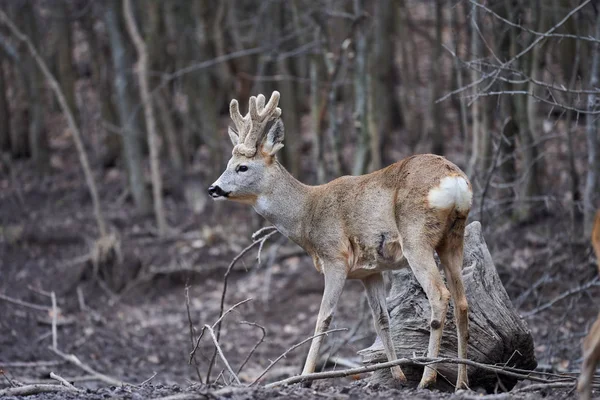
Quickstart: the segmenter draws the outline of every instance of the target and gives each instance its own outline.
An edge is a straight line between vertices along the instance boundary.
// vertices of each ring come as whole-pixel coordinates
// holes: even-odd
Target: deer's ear
[[[279,118],[274,121],[275,122],[271,125],[263,143],[263,152],[264,152],[272,156],[279,150],[284,147],[283,143],[284,137],[284,125],[282,120]]]
[[[230,126],[228,128],[228,133],[231,141],[234,147],[239,143],[239,136],[235,129]]]

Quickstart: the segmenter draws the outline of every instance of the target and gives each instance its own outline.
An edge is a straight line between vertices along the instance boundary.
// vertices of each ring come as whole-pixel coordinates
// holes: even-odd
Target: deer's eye
[[[245,165],[239,165],[237,166],[235,171],[238,172],[244,172],[248,170],[248,167]]]

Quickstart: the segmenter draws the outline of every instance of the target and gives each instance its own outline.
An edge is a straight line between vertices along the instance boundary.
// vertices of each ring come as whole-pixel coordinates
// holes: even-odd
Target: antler
[[[243,117],[239,111],[239,104],[235,99],[230,102],[230,114],[238,132],[239,136],[239,142],[234,148],[233,152],[237,152],[247,157],[253,157],[256,153],[259,140],[268,122],[277,118],[281,115],[281,109],[277,106],[279,101],[280,95],[278,91],[274,91],[265,107],[265,96],[259,93],[258,98],[254,96],[250,97],[248,114]]]

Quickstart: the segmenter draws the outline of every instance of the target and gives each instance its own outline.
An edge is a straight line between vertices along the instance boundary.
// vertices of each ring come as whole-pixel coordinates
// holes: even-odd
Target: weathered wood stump
[[[469,335],[468,358],[481,363],[506,365],[512,367],[529,370],[534,369],[537,365],[534,353],[533,339],[526,323],[513,306],[500,280],[481,231],[481,223],[473,222],[466,227],[463,272],[466,294],[469,304]],[[418,356],[426,356],[429,333],[430,306],[425,294],[409,268],[393,272],[392,286],[388,300],[388,307],[390,314],[392,335],[399,358]],[[468,367],[469,383],[470,388],[484,387],[487,391],[500,390],[509,390],[517,383],[517,379],[470,367]],[[457,357],[457,339],[452,304],[449,308],[445,325],[440,357]],[[436,367],[439,371],[436,388],[442,390],[453,390],[453,385],[456,381],[457,366],[440,364]],[[378,337],[372,346],[359,352],[365,364],[387,361],[381,342]],[[423,371],[423,367],[409,366],[402,368],[409,382],[417,386]],[[371,379],[378,383],[391,383],[390,369],[383,369],[375,372]]]

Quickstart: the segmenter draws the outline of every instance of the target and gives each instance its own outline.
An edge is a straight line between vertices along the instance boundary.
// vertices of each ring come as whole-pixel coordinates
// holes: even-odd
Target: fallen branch
[[[28,385],[16,387],[5,389],[0,390],[0,397],[17,396],[25,396],[39,394],[41,393],[64,392],[76,393],[80,391],[74,391],[66,386],[55,384],[36,384],[32,385]]]
[[[567,376],[563,378],[553,380],[549,380],[532,376],[535,372],[527,374],[514,372],[503,366],[485,364],[469,360],[454,358],[434,358],[418,357],[410,359],[404,358],[393,361],[337,371],[331,371],[295,376],[271,383],[265,386],[268,388],[296,383],[310,382],[316,380],[336,378],[365,373],[395,366],[415,365],[420,366],[428,366],[436,364],[463,364],[485,370],[494,372],[498,374],[509,376],[521,379],[525,379],[546,384],[553,383],[569,383],[573,384],[577,381],[575,377]]]
[[[346,331],[349,329],[343,328],[335,329],[320,333],[307,338],[291,347],[270,363],[269,366],[248,386],[252,386],[258,383],[258,382],[277,362],[283,358],[289,353],[307,342],[312,340],[314,338],[329,334],[330,333],[342,331]],[[311,376],[315,374],[310,374]]]
[[[63,361],[54,360],[50,361],[41,361],[23,362],[19,361],[13,362],[8,361],[6,362],[0,362],[0,368],[22,368],[43,367],[56,366],[64,363]]]
[[[47,312],[51,311],[51,307],[36,304],[27,302],[7,296],[3,294],[0,294],[0,299],[13,304],[33,309],[40,311],[44,311]]]
[[[207,325],[203,326],[208,330],[211,336],[215,346],[216,350],[218,353],[224,364],[236,382],[237,384],[241,385],[241,383],[239,379],[235,373],[225,357],[223,352],[219,344],[215,335],[214,331],[211,326]]]
[[[73,391],[79,392],[82,390],[80,389],[79,389],[74,386],[64,378],[58,375],[53,372],[50,372],[50,377],[55,380],[59,381],[61,383],[66,387],[72,390]]]
[[[117,386],[121,386],[127,384],[124,382],[106,375],[96,371],[89,366],[80,361],[75,355],[70,354],[66,354],[61,351],[57,349],[49,348],[60,357],[78,367],[91,375],[95,376],[99,380],[104,382],[110,385]]]

